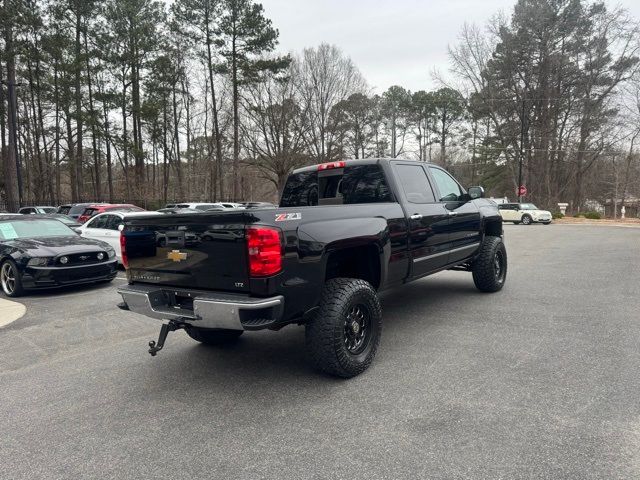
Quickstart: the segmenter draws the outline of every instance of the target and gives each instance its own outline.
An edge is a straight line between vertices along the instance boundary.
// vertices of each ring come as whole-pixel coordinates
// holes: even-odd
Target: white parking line
[[[15,321],[22,317],[26,312],[26,308],[23,304],[16,302],[7,300],[0,298],[0,327],[3,327]]]

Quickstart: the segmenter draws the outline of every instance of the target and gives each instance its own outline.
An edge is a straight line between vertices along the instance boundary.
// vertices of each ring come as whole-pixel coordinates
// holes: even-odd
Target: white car
[[[77,229],[82,237],[101,240],[107,243],[115,250],[118,263],[122,263],[120,240],[120,227],[123,223],[123,219],[125,216],[129,217],[145,215],[163,215],[162,213],[152,212],[138,212],[118,211],[116,210],[96,215]]]
[[[498,205],[499,212],[504,222],[512,222],[515,224],[529,225],[535,223],[549,224],[552,220],[552,215],[549,211],[538,209],[533,203],[505,203]]]

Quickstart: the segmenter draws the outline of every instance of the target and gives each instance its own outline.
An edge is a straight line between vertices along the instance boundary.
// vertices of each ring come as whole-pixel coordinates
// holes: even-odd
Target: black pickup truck
[[[168,332],[183,328],[190,337],[205,344],[219,344],[235,340],[245,331],[265,329],[277,330],[288,324],[306,325],[306,347],[315,366],[327,373],[343,377],[353,377],[366,369],[375,356],[382,330],[382,315],[377,292],[447,269],[471,272],[477,289],[494,293],[504,286],[507,269],[507,256],[503,241],[502,219],[494,202],[484,199],[482,187],[464,188],[441,167],[420,162],[389,159],[371,159],[333,162],[297,169],[289,176],[278,208],[127,217],[121,229],[122,258],[127,270],[128,285],[118,288],[124,300],[118,307],[168,322],[162,325],[158,341],[149,343],[152,356],[163,347]]]

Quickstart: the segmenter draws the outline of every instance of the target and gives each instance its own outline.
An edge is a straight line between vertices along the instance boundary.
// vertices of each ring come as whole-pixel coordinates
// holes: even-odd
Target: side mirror
[[[469,197],[473,200],[476,199],[480,198],[484,198],[484,191],[483,187],[479,186],[471,186],[473,187],[469,187],[468,192]]]

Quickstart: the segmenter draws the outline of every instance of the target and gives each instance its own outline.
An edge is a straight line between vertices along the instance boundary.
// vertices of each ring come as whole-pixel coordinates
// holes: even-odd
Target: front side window
[[[537,210],[537,208],[534,204],[530,203],[522,203],[524,204],[520,204],[520,209],[523,210]]]
[[[439,168],[433,167],[429,167],[435,183],[440,193],[439,201],[446,202],[458,201],[463,192],[457,182],[445,171]]]
[[[395,164],[395,170],[408,202],[417,204],[430,203],[434,202],[435,198],[425,171],[421,165]]]

